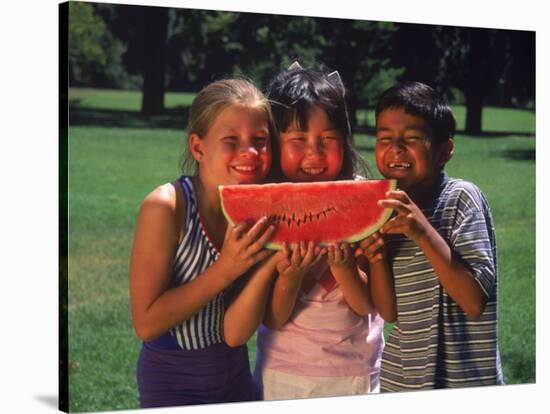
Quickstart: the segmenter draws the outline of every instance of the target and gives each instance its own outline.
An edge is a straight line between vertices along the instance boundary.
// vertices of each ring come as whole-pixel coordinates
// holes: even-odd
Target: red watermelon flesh
[[[350,243],[363,239],[378,230],[390,217],[392,209],[378,207],[377,201],[385,198],[386,192],[395,189],[396,180],[347,180],[326,182],[219,186],[222,208],[225,216],[231,225],[247,220],[254,222],[267,215],[277,226],[271,242],[267,247],[280,250],[282,242],[293,244],[300,241],[317,241],[323,244],[341,241]]]

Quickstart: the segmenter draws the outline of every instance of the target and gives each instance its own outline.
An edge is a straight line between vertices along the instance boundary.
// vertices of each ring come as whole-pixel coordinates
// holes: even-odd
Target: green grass
[[[129,90],[122,91],[118,90],[79,88],[71,88],[69,91],[69,98],[72,104],[88,108],[99,109],[105,109],[139,111],[141,105],[142,95],[141,91]],[[165,99],[164,103],[166,108],[172,108],[180,106],[189,106],[194,98],[194,94],[190,93],[173,93],[169,92],[165,94]]]
[[[70,411],[99,411],[138,408],[135,368],[140,343],[132,330],[128,292],[128,265],[135,220],[141,200],[154,187],[177,177],[179,156],[184,134],[177,129],[86,126],[71,126],[69,136],[69,311]],[[487,129],[506,131],[505,135],[477,138],[460,135],[456,137],[456,152],[447,169],[450,175],[473,181],[485,192],[491,204],[496,224],[500,271],[499,304],[500,344],[506,382],[511,384],[535,382],[535,139],[524,134],[534,131],[534,116],[526,111],[497,110],[494,119]],[[129,110],[128,105],[139,105],[139,94],[87,90],[93,105]],[[373,168],[373,136],[357,135],[356,143]],[[255,345],[254,339],[249,342],[250,356],[253,362]],[[174,94],[175,102],[184,102],[189,96]],[[79,94],[83,91],[71,91],[71,98]]]

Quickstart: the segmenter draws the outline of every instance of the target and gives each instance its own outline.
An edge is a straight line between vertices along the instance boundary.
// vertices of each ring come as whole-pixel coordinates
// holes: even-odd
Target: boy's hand
[[[367,258],[370,263],[375,263],[383,259],[385,255],[385,244],[383,238],[378,231],[370,236],[364,239],[359,242],[359,247],[355,250],[354,254],[356,257],[361,255]]]
[[[293,251],[290,251],[286,242],[283,246],[281,257],[276,266],[280,276],[291,279],[301,279],[309,268],[318,262],[319,260],[325,252],[317,243],[311,241],[306,244],[305,242],[301,242],[295,247]]]
[[[329,265],[332,269],[340,267],[350,267],[355,265],[355,259],[349,244],[347,243],[341,243],[339,244],[330,244],[328,247],[327,257],[327,261]]]
[[[390,191],[386,193],[387,198],[378,202],[378,206],[392,208],[397,212],[396,216],[392,218],[380,229],[380,233],[393,234],[403,234],[408,238],[414,241],[418,244],[421,240],[429,231],[432,226],[419,208],[409,197],[404,191],[396,190],[398,191]]]

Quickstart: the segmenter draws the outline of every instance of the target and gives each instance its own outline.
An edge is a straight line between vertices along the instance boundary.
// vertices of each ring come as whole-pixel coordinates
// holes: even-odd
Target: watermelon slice
[[[231,225],[247,220],[256,221],[263,216],[268,216],[277,226],[271,242],[267,247],[273,249],[281,249],[283,241],[292,245],[300,241],[317,241],[324,245],[330,242],[344,241],[350,243],[363,239],[378,230],[388,219],[392,213],[392,209],[378,207],[377,201],[385,198],[385,192],[395,189],[396,180],[345,180],[340,181],[305,183],[285,183],[275,184],[219,186],[222,209],[226,218]]]

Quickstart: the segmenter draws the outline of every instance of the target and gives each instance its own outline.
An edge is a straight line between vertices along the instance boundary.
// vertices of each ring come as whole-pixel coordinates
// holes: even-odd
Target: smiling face
[[[385,178],[392,178],[397,180],[399,188],[405,190],[411,197],[420,196],[432,189],[442,168],[452,155],[453,145],[452,138],[447,142],[435,145],[431,140],[433,132],[428,123],[420,117],[406,113],[403,109],[386,109],[379,114],[376,123],[376,143],[375,152],[377,168]]]
[[[200,137],[196,134],[192,134],[189,141],[191,153],[199,164],[199,173],[204,184],[214,186],[236,184],[251,184],[261,182],[266,176],[271,164],[271,151],[267,112],[263,109],[253,108],[237,104],[232,104],[220,112],[204,137]]]
[[[342,133],[334,128],[324,110],[315,107],[310,110],[306,129],[300,128],[294,121],[285,132],[280,133],[281,169],[287,179],[294,182],[328,181],[336,179],[342,168],[344,154]]]

